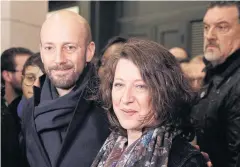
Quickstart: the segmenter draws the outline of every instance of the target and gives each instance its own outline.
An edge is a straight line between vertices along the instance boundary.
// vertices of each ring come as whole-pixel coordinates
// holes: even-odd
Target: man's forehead
[[[23,66],[24,65],[26,61],[30,56],[29,54],[17,54],[14,59],[15,62],[13,62],[17,65]]]
[[[55,25],[51,25],[47,27],[44,28],[41,33],[41,42],[42,44],[47,43],[51,43],[55,44],[60,43],[77,43],[80,41],[85,41],[87,35],[85,30],[84,30],[83,26],[73,26],[69,25],[69,26],[65,24],[66,25],[59,25],[59,27]]]
[[[216,7],[209,9],[208,10],[205,15],[204,18],[204,22],[206,23],[210,23],[214,22],[214,23],[218,22],[222,22],[226,21],[227,22],[231,22],[237,20],[238,20],[238,9],[234,6],[231,6],[227,7]]]

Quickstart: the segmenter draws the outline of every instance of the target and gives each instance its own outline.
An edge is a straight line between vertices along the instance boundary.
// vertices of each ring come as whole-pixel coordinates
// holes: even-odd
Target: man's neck
[[[67,89],[64,89],[56,88],[58,93],[60,97],[65,95],[71,92],[71,91],[74,87],[71,88],[66,90]]]
[[[14,91],[14,90],[12,86],[6,83],[5,88],[5,94],[4,98],[6,101],[8,105],[12,103],[12,101],[18,97],[20,95],[18,94]]]

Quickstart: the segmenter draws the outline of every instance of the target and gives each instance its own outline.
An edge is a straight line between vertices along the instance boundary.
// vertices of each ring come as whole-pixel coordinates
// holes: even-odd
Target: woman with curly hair
[[[188,142],[194,136],[193,131],[188,121],[189,112],[194,98],[194,94],[191,87],[185,78],[175,58],[163,47],[159,44],[152,41],[131,38],[126,41],[121,49],[109,58],[107,63],[104,77],[101,81],[100,90],[102,101],[107,112],[111,126],[112,132],[105,142],[91,167],[167,167],[201,167],[206,166],[206,162],[201,153]]]

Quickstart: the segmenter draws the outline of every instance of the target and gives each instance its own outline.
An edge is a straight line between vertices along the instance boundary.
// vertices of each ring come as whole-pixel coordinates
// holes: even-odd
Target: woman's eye
[[[136,88],[139,90],[146,90],[147,88],[147,86],[142,84],[138,85],[136,85]]]
[[[123,84],[121,83],[114,83],[114,87],[119,88],[123,86]]]
[[[145,85],[137,85],[136,87],[141,89],[146,88]]]

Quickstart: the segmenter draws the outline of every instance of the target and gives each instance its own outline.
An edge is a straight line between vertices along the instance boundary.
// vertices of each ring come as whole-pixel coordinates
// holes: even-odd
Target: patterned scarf
[[[142,135],[142,137],[137,140],[128,147],[126,149],[127,138],[116,133],[112,132],[105,142],[94,161],[91,167],[137,167],[141,166],[148,167],[166,167],[168,164],[168,159],[173,139],[178,133],[173,132],[171,133],[167,131],[165,127],[162,126],[148,131]]]

